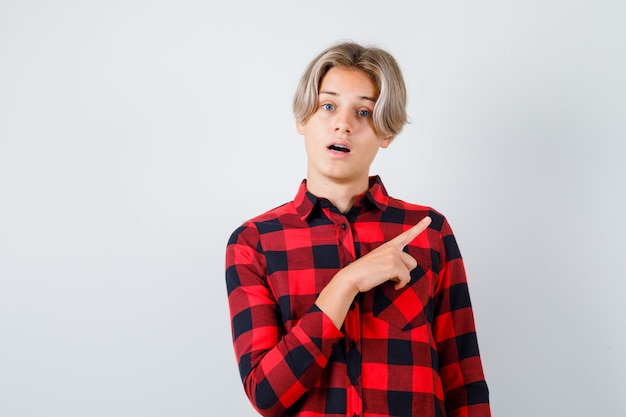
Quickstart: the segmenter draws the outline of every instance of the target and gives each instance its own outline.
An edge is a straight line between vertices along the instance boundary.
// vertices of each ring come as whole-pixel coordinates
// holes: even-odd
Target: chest
[[[273,236],[265,236],[262,243],[266,260],[268,285],[278,305],[277,315],[281,318],[287,331],[311,308],[320,292],[340,269],[370,252],[408,228],[401,224],[382,224],[378,222],[361,221],[350,223],[344,218],[339,217],[312,227],[291,228],[279,231]],[[424,233],[407,247],[406,251],[417,260],[419,266],[412,271],[410,284],[400,290],[395,290],[392,283],[385,283],[357,297],[346,321],[346,329],[359,329],[366,323],[366,328],[389,332],[386,326],[393,325],[391,330],[407,331],[432,321],[434,287],[437,281],[438,253],[430,243],[428,234]]]

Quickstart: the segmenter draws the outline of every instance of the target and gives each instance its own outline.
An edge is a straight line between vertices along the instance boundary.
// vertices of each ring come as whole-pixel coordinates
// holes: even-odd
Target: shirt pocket
[[[373,304],[373,315],[378,318],[384,320],[403,331],[408,331],[432,322],[434,306],[433,303],[433,272],[429,269],[424,269],[419,266],[411,272],[411,280],[409,284],[400,290],[394,288],[395,282],[389,281],[379,286],[374,289]]]

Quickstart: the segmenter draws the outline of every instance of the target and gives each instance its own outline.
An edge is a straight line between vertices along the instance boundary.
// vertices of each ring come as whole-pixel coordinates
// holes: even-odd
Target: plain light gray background
[[[494,415],[512,417],[543,416],[626,416],[626,360],[624,242],[625,222],[626,57],[625,5],[620,1],[371,1],[265,2],[151,1],[0,1],[0,417],[196,416],[254,417],[242,390],[232,350],[223,271],[224,246],[231,232],[244,220],[291,199],[305,173],[305,154],[290,112],[291,97],[301,72],[314,55],[340,38],[375,44],[391,51],[402,65],[409,91],[411,123],[391,147],[381,152],[372,172],[380,174],[392,195],[437,208],[449,217],[466,260],[486,375],[491,389]]]

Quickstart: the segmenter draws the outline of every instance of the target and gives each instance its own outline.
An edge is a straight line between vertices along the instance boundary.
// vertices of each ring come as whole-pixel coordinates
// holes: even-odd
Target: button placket
[[[341,263],[342,267],[348,265],[351,261],[355,260],[356,256],[352,232],[352,228],[351,228],[347,218],[342,214],[332,213],[331,218],[334,224],[337,235],[337,241],[339,248]]]

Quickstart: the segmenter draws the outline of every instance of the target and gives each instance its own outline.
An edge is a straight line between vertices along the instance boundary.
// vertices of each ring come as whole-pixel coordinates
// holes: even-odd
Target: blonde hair
[[[406,90],[401,71],[395,59],[387,51],[374,47],[365,47],[353,42],[344,42],[328,48],[322,52],[310,62],[299,82],[293,101],[293,112],[297,122],[304,124],[317,111],[319,87],[323,78],[330,68],[337,67],[362,70],[369,75],[378,89],[378,97],[373,110],[373,121],[376,132],[383,137],[393,137],[400,133],[403,127],[408,121],[406,110]]]

